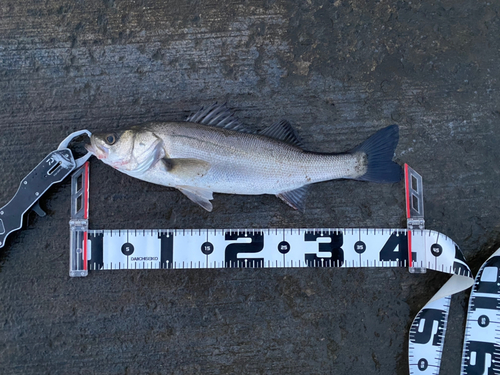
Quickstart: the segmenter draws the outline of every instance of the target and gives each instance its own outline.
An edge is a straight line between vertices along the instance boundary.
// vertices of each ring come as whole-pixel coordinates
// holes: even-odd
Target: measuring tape
[[[500,374],[500,248],[482,265],[474,282],[470,297],[468,311],[463,351],[461,374]]]
[[[137,230],[131,229],[109,230],[88,230],[89,167],[87,163],[72,175],[72,189],[70,231],[70,277],[86,277],[89,271],[106,270],[153,269],[249,268],[360,267],[408,267],[411,273],[423,273],[428,269],[453,275],[415,317],[409,332],[409,374],[438,374],[446,331],[451,295],[467,289],[474,283],[470,302],[462,362],[462,374],[500,374],[500,250],[485,263],[475,283],[471,272],[458,246],[444,234],[424,228],[423,189],[421,176],[405,164],[405,179],[408,225],[405,229],[367,228],[207,229]]]
[[[152,269],[167,268],[180,269],[203,268],[251,268],[318,267],[408,267],[408,231],[399,229],[351,229],[262,229],[240,230],[209,229],[187,230],[88,230],[88,265],[90,270],[135,269]],[[414,265],[449,273],[453,273],[456,266],[456,260],[448,256],[456,251],[454,242],[440,233],[428,230],[421,230],[412,233],[412,241],[417,241],[427,248],[428,252],[413,252]],[[445,249],[441,257],[426,261],[433,246]],[[466,268],[465,275],[471,274]]]

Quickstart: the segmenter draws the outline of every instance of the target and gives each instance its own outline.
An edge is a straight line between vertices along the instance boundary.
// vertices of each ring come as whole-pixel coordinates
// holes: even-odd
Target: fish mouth
[[[107,158],[109,152],[110,151],[106,149],[95,144],[91,138],[91,143],[89,144],[85,144],[84,146],[86,150],[94,155],[99,159],[103,159]]]

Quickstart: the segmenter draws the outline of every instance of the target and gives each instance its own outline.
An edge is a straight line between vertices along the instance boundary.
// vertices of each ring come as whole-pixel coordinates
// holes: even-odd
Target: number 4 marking
[[[403,232],[393,232],[379,253],[380,261],[408,261],[408,245],[407,234]],[[413,261],[416,261],[416,253],[412,252]]]

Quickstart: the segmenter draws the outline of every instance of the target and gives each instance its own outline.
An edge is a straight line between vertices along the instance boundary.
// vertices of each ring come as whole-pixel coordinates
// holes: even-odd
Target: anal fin
[[[307,192],[308,186],[306,185],[294,190],[288,191],[275,195],[286,203],[291,207],[302,212],[306,211],[305,210],[305,200]]]

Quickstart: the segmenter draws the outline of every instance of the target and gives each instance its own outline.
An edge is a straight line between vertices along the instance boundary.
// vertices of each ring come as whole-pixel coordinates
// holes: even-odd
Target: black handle
[[[12,199],[4,206],[0,210],[0,248],[4,246],[6,237],[12,232],[21,228],[23,220],[23,216],[53,184],[61,182],[67,176],[75,169],[76,164],[70,149],[62,149],[54,151],[49,154],[22,180],[16,193]]]

